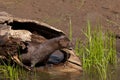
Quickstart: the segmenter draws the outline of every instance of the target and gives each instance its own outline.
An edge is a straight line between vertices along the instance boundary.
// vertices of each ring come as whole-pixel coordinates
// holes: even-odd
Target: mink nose
[[[73,44],[70,44],[69,48],[67,49],[72,50],[73,50]]]
[[[73,50],[73,46],[72,42],[69,42],[68,47],[69,50]]]

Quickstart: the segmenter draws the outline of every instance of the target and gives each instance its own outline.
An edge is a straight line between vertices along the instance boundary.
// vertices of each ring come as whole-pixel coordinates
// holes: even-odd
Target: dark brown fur
[[[32,43],[30,46],[28,50],[29,52],[26,54],[24,54],[20,55],[21,60],[25,61],[23,60],[30,61],[31,65],[31,67],[33,67],[38,63],[40,62],[47,63],[47,61],[49,57],[55,50],[59,50],[60,49],[69,47],[69,42],[70,42],[68,38],[65,36],[61,36],[59,37],[58,37],[48,40],[43,43],[36,46],[32,46]]]

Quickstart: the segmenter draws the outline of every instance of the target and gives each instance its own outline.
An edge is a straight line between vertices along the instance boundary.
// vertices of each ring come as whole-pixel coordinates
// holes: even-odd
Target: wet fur
[[[34,44],[32,45],[31,43],[28,47],[28,52],[29,53],[20,55],[21,60],[23,61],[27,60],[25,61],[30,61],[31,65],[31,67],[33,67],[38,63],[47,63],[47,61],[50,55],[55,51],[60,49],[69,47],[69,42],[70,42],[68,38],[65,36],[62,36],[58,37],[48,40],[41,44],[35,46]]]

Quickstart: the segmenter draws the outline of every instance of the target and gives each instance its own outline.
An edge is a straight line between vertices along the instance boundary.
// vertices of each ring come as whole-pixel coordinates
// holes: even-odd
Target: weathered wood
[[[12,60],[21,66],[27,68],[25,69],[31,70],[30,67],[26,66],[27,65],[22,63],[24,62],[28,62],[26,61],[28,57],[24,54],[32,53],[28,55],[27,56],[33,56],[35,54],[37,56],[39,51],[41,51],[37,49],[45,50],[46,46],[41,49],[40,46],[46,43],[50,40],[56,38],[60,37],[61,36],[66,36],[64,32],[49,25],[45,23],[36,21],[34,20],[25,19],[17,18],[13,17],[7,13],[3,12],[0,12],[0,59],[9,59],[6,57],[11,57]],[[78,57],[77,57],[73,51],[66,48],[66,50],[60,50],[63,52],[58,52],[58,55],[56,55],[56,57],[58,56],[62,53],[64,55],[63,58],[60,63],[63,62],[64,65],[66,62],[70,64],[69,65],[66,66],[71,66],[72,63],[73,64],[72,67],[74,67],[74,65],[77,65],[77,67],[81,68],[81,64]],[[51,57],[47,55],[43,55],[44,58],[41,61],[44,63],[44,61],[46,58],[50,60]],[[46,54],[53,54],[56,49],[54,49],[54,50]],[[20,56],[26,60],[22,60],[23,62],[19,59],[19,55]],[[50,43],[51,46],[53,46],[56,44]],[[41,60],[39,60],[36,62],[32,64],[35,64]],[[60,42],[60,44],[64,42],[64,40]],[[63,46],[67,46],[66,43],[64,43],[65,45]],[[29,62],[32,59],[28,59]],[[56,60],[57,59],[53,59],[51,60]],[[45,61],[46,64],[48,62],[46,61]],[[42,56],[41,54],[38,56]],[[37,50],[37,53],[33,53],[36,52]],[[35,46],[38,45],[40,45],[39,46]],[[55,54],[51,55],[54,56],[54,55]],[[75,60],[78,59],[78,61]],[[60,48],[56,48],[58,49]],[[56,61],[52,61],[54,62]]]

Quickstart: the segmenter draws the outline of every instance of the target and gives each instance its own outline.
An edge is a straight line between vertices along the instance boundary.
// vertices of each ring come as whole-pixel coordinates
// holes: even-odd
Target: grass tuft
[[[72,22],[70,16],[69,19],[69,38],[71,42],[72,40],[72,35],[73,37],[72,32]]]
[[[83,44],[81,43],[79,44],[83,47],[78,48],[80,49],[76,48],[76,51],[79,55],[80,56],[82,57],[83,67],[83,69],[87,72],[91,73],[91,72],[96,74],[97,72],[98,76],[99,74],[100,80],[107,80],[107,73],[108,67],[110,64],[115,65],[116,65],[117,58],[116,57],[116,50],[115,46],[116,40],[112,33],[108,32],[105,32],[105,34],[102,30],[102,27],[101,26],[97,26],[94,30],[94,31],[91,30],[91,26],[89,21],[88,20],[87,26],[87,30],[82,32],[84,33],[84,36],[85,34],[87,40],[86,43],[87,44]],[[76,46],[78,46],[78,43],[76,43]],[[111,35],[113,36],[110,36]]]

